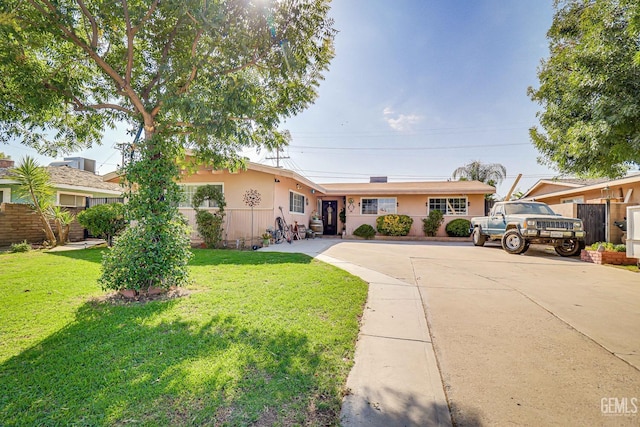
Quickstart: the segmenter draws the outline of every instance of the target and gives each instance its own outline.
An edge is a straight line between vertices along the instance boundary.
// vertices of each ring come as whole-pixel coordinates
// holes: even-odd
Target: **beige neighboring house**
[[[54,191],[52,203],[56,206],[60,206],[75,214],[84,209],[90,199],[118,199],[122,193],[122,189],[117,183],[105,182],[102,176],[97,175],[90,170],[78,169],[82,166],[91,169],[94,164],[90,159],[71,158],[66,162],[57,162],[59,166],[49,166],[45,167],[50,176],[50,181]],[[38,218],[30,207],[31,200],[18,197],[19,184],[11,175],[11,171],[15,166],[14,161],[9,159],[0,159],[0,246],[6,246],[26,240],[31,243],[38,243],[43,241],[46,237]],[[75,220],[71,226],[69,237],[70,241],[77,241],[84,239],[84,230]]]
[[[640,174],[638,174],[616,179],[566,179],[540,180],[523,195],[523,199],[539,201],[549,204],[556,213],[582,218],[587,228],[592,222],[592,230],[587,229],[587,243],[607,240],[607,230],[608,232],[608,240],[614,243],[624,243],[624,232],[614,223],[625,219],[627,206],[640,205]],[[607,221],[607,205],[609,216]]]
[[[385,182],[317,184],[291,170],[249,162],[245,170],[234,172],[201,166],[193,173],[184,172],[179,183],[186,197],[179,207],[195,231],[195,212],[191,205],[191,200],[198,186],[207,185],[218,186],[224,194],[226,203],[225,214],[224,239],[233,245],[241,240],[250,245],[252,217],[254,243],[258,243],[258,237],[269,228],[275,228],[276,217],[283,217],[288,225],[298,224],[310,228],[312,217],[316,213],[322,220],[322,235],[341,235],[344,229],[346,235],[352,235],[354,230],[362,224],[370,224],[375,228],[376,217],[389,213],[409,215],[414,221],[409,235],[417,238],[425,236],[422,230],[422,219],[427,217],[430,210],[439,209],[445,213],[445,220],[437,235],[446,237],[445,226],[452,219],[484,215],[485,203],[485,194],[495,194],[495,187],[476,181],[417,182]],[[244,196],[250,189],[260,193],[260,203],[252,208],[245,204]],[[339,220],[339,213],[344,208],[346,216],[346,225]],[[191,237],[194,243],[202,240],[194,230]],[[111,174],[108,178],[117,182],[117,175]],[[213,206],[207,208],[214,212],[217,208]]]

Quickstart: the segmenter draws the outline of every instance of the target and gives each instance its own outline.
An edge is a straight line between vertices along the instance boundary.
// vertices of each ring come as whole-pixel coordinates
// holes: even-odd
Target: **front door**
[[[337,235],[337,220],[338,218],[337,201],[322,201],[322,210],[323,230],[323,234],[328,235]]]

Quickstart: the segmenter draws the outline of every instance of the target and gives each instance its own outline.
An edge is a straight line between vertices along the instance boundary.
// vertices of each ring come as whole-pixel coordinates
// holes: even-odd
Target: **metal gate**
[[[585,242],[588,245],[598,242],[604,242],[606,238],[605,226],[606,222],[606,205],[602,204],[577,204],[577,217],[581,219],[583,222],[586,233]]]

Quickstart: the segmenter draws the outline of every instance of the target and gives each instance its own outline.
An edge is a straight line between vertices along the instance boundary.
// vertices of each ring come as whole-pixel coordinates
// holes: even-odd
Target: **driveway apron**
[[[496,425],[640,425],[640,276],[630,272],[559,257],[533,248],[524,255],[509,255],[496,247],[475,247],[470,244],[419,244],[351,241],[331,246],[318,256],[339,266],[342,261],[355,274],[374,271],[382,275],[370,278],[370,292],[356,353],[356,362],[347,385],[356,387],[345,400],[343,425],[371,425],[358,420],[388,421],[390,425],[446,425],[450,420],[442,414],[441,402],[433,391],[434,373],[416,370],[401,356],[409,343],[420,343],[435,353],[452,420],[457,426]],[[424,335],[403,327],[402,316],[406,320],[417,301],[422,305]],[[410,373],[393,383],[393,369],[399,369],[404,364]],[[413,410],[413,418],[400,419],[403,404],[406,411]],[[426,361],[422,366],[435,366],[436,361],[422,354]],[[383,343],[376,347],[369,345],[374,339]],[[385,347],[398,352],[391,358]],[[423,386],[411,381],[420,376]],[[375,312],[377,320],[368,320]]]

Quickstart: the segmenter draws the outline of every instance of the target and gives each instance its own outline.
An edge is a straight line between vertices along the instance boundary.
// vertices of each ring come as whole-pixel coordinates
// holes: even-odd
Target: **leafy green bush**
[[[626,252],[626,246],[623,244],[614,245],[613,243],[607,242],[596,242],[586,248],[588,250],[597,251],[601,245],[603,247],[604,251],[609,252]]]
[[[363,224],[356,228],[353,233],[355,236],[362,237],[366,239],[371,239],[376,233],[375,229],[370,225],[366,224]]]
[[[444,216],[442,212],[438,210],[430,210],[428,217],[423,219],[423,230],[426,236],[432,237],[436,236],[437,232],[444,220]]]
[[[127,221],[125,218],[125,205],[118,203],[104,204],[94,206],[78,213],[77,218],[78,223],[88,230],[94,236],[107,239],[110,247],[112,244],[112,238],[124,230],[127,226]]]
[[[222,242],[224,217],[225,215],[224,210],[226,203],[223,193],[217,187],[210,185],[199,186],[192,199],[192,206],[196,211],[196,218],[197,230],[208,248],[215,248]],[[215,213],[200,209],[202,203],[210,200],[214,200],[218,209]]]
[[[449,237],[470,237],[470,221],[466,219],[462,218],[458,218],[451,221],[446,225],[445,230]]]
[[[10,252],[13,253],[29,252],[32,249],[30,244],[29,244],[26,240],[21,243],[12,244],[10,248]]]
[[[129,289],[137,291],[146,290],[151,286],[168,289],[172,286],[181,286],[188,282],[188,272],[186,267],[191,254],[189,243],[188,227],[180,216],[168,222],[152,221],[140,221],[137,225],[129,227],[119,236],[117,244],[103,255],[103,272],[98,281],[104,290],[118,290]]]
[[[405,236],[408,234],[413,223],[413,219],[407,215],[390,214],[378,217],[376,221],[377,231],[383,235],[392,236]]]

